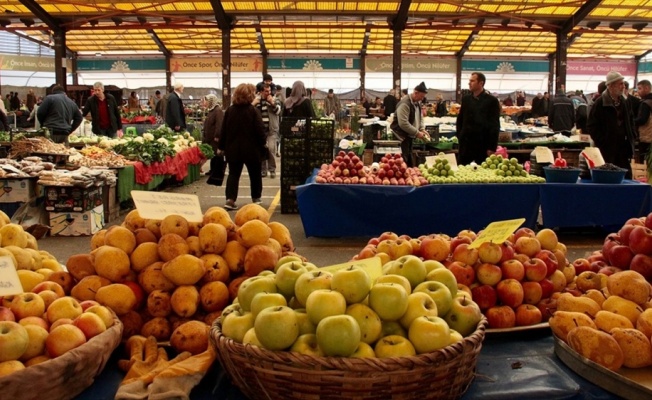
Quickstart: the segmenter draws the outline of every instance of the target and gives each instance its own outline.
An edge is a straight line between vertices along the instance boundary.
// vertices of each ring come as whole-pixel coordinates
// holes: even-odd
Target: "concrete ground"
[[[263,188],[262,205],[267,208],[272,216],[271,220],[281,222],[290,230],[297,252],[319,266],[325,266],[342,263],[347,261],[361,250],[370,238],[366,237],[348,238],[306,238],[300,216],[296,214],[281,214],[280,203],[280,173],[275,179],[263,178]],[[607,232],[589,231],[566,231],[558,232],[561,241],[568,246],[570,260],[585,256],[594,250],[600,249]],[[52,237],[48,236],[38,240],[39,248],[48,251],[64,264],[69,257],[74,254],[90,252],[90,236],[74,237]],[[206,184],[207,177],[202,175],[201,179],[187,186],[173,187],[165,190],[177,193],[194,194],[198,195],[203,212],[211,206],[223,206],[225,202],[225,185],[218,187]],[[250,192],[249,177],[245,169],[240,180],[239,196],[237,204],[241,206],[250,202]],[[129,210],[123,210],[120,215],[120,219],[110,224],[120,224]],[[231,215],[235,215],[235,211],[231,211]],[[209,166],[207,162],[204,171]]]

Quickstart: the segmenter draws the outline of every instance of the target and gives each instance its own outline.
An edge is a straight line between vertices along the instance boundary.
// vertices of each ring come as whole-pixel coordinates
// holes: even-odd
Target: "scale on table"
[[[374,140],[374,154],[401,154],[400,141],[396,140]]]

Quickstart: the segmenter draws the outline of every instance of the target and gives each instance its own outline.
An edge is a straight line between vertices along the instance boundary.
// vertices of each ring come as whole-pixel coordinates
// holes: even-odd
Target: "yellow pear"
[[[648,308],[641,313],[636,322],[635,327],[645,335],[648,339],[652,339],[652,308]]]
[[[14,223],[10,223],[0,227],[1,246],[4,247],[13,245],[24,249],[27,245],[27,238],[24,233],[25,233],[22,226]]]
[[[226,210],[221,207],[214,206],[210,208],[204,213],[203,220],[203,225],[211,223],[216,223],[224,226],[227,231],[227,234],[230,235],[235,234],[236,226],[229,214]]]
[[[245,247],[249,248],[255,245],[264,244],[269,240],[272,232],[266,222],[254,219],[246,222],[237,229],[236,234],[236,240]]]
[[[73,287],[71,291],[71,295],[75,298],[80,301],[91,300],[95,300],[96,294],[101,287],[107,286],[111,284],[111,281],[105,278],[98,275],[90,275],[83,278]]]
[[[125,227],[117,226],[109,230],[108,230],[104,236],[104,243],[109,246],[116,247],[124,251],[125,253],[130,254],[133,252],[136,247],[136,238],[133,232]]]
[[[623,365],[624,359],[624,355],[617,341],[610,334],[585,326],[580,326],[572,329],[568,334],[568,343],[570,347],[581,355],[613,371],[617,370]]]
[[[244,207],[239,208],[235,215],[234,221],[237,226],[242,226],[247,222],[253,220],[259,220],[267,224],[270,218],[269,212],[261,206],[253,203],[251,203],[243,206]]]
[[[159,256],[162,261],[169,261],[178,256],[184,254],[188,254],[190,250],[188,244],[184,238],[174,233],[169,233],[161,236],[158,242],[158,250]]]
[[[216,223],[208,223],[201,228],[198,236],[201,249],[204,253],[219,254],[223,252],[226,246],[227,240],[227,230],[223,225]]]
[[[624,270],[610,275],[607,280],[607,287],[611,295],[619,296],[640,305],[648,301],[650,296],[650,286],[644,277],[636,271],[628,270]]]
[[[608,311],[602,310],[595,315],[594,319],[597,329],[601,330],[608,333],[615,328],[625,328],[630,329],[634,327],[631,321],[625,316]]]
[[[24,232],[27,242],[26,247],[31,249],[38,250],[38,247],[37,240],[32,234],[28,232]]]
[[[596,328],[594,321],[588,315],[579,312],[565,311],[556,311],[549,320],[550,327],[553,333],[562,340],[566,342],[568,334],[571,330],[579,326],[588,326],[594,329]]]
[[[193,316],[195,314],[200,303],[200,299],[199,292],[195,286],[187,285],[183,285],[176,288],[172,294],[171,301],[172,310],[179,316],[185,318]]]
[[[145,228],[147,220],[141,217],[137,209],[133,209],[126,215],[123,223],[125,227],[133,232],[137,229],[141,228]]]
[[[161,236],[170,233],[176,234],[180,236],[184,239],[188,237],[189,233],[189,223],[183,216],[174,214],[170,214],[165,217],[161,222],[160,226],[160,230]]]
[[[610,333],[612,336],[618,343],[623,353],[624,357],[623,366],[630,368],[640,368],[652,365],[652,345],[649,339],[641,332],[635,329],[629,329],[615,328]]]
[[[140,286],[148,293],[152,293],[154,290],[171,291],[176,287],[168,278],[166,278],[162,271],[163,262],[155,262],[139,273],[137,279]]]
[[[139,272],[143,270],[148,266],[158,261],[160,261],[160,257],[158,251],[158,244],[151,242],[144,242],[139,244],[130,255],[131,269],[136,272]]]
[[[622,315],[630,320],[635,325],[637,320],[643,311],[643,309],[637,304],[631,301],[615,295],[611,295],[604,301],[602,305],[602,309],[608,311],[618,314]]]
[[[35,265],[34,260],[31,253],[29,253],[26,249],[13,245],[5,246],[4,249],[11,252],[14,256],[16,263],[16,270],[35,270]]]
[[[201,247],[200,241],[198,236],[188,236],[186,239],[186,243],[188,244],[189,250],[189,254],[193,255],[197,257],[201,257],[204,253]]]
[[[193,285],[198,282],[204,275],[206,271],[204,265],[204,261],[197,257],[189,254],[183,254],[165,263],[162,268],[163,275],[176,285],[178,286],[185,285]]]
[[[95,298],[95,300],[102,305],[111,308],[118,316],[126,314],[136,306],[137,300],[136,296],[132,289],[126,285],[118,283],[114,283],[106,286],[100,287],[97,291]]]
[[[11,223],[11,219],[4,211],[0,211],[0,226],[6,225]]]
[[[275,239],[281,246],[283,252],[294,251],[294,246],[289,229],[284,225],[278,222],[269,222],[268,225],[272,231],[271,238]]]
[[[227,242],[225,249],[222,253],[222,257],[225,259],[230,270],[234,275],[240,273],[244,271],[244,261],[247,250],[247,248],[235,240]]]
[[[104,245],[91,252],[94,267],[97,274],[108,279],[113,282],[120,282],[124,280],[129,276],[131,271],[130,266],[130,260],[128,255],[120,248]]]

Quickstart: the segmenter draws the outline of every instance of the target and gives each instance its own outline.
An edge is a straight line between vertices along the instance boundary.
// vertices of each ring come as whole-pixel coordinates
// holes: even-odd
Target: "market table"
[[[486,337],[478,360],[476,377],[462,399],[505,399],[509,398],[526,399],[544,398],[548,400],[565,399],[585,400],[592,399],[614,399],[618,398],[584,379],[565,366],[554,354],[553,339],[548,328],[535,331],[527,331],[519,333],[490,334]],[[245,396],[231,384],[217,362],[190,395],[190,399],[246,400]],[[117,367],[119,347],[95,383],[75,399],[80,400],[113,399],[124,374]]]
[[[628,218],[644,216],[652,211],[652,188],[649,184],[626,180],[621,184],[595,184],[588,180],[583,180],[576,184],[542,184],[540,190],[543,225],[547,227],[590,227],[597,226],[606,227],[621,226]]]

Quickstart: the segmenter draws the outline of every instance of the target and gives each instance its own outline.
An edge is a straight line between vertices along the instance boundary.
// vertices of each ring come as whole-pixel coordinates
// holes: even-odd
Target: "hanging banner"
[[[567,75],[605,75],[612,70],[620,73],[625,76],[634,76],[636,72],[636,66],[635,61],[618,62],[612,61],[578,61],[568,60],[567,67]]]
[[[401,71],[407,73],[455,73],[457,66],[457,59],[440,59],[409,57],[402,57],[401,62]],[[375,58],[367,57],[365,61],[365,68],[366,72],[380,72],[389,73],[393,72],[393,66],[392,57],[385,57]]]
[[[640,62],[639,65],[639,73],[652,73],[652,61],[648,61],[644,62]]]
[[[111,59],[100,58],[96,59],[81,59],[77,61],[77,71],[101,71],[116,72],[139,71],[165,71],[165,59]]]
[[[548,72],[549,65],[547,61],[533,61],[511,60],[462,60],[462,71],[477,72],[517,73]]]
[[[170,62],[171,72],[222,72],[222,62],[221,57],[204,57],[200,58],[180,57],[173,57]],[[262,71],[262,57],[232,57],[231,62],[231,72],[258,72]]]
[[[294,70],[311,71],[334,70],[355,70],[360,68],[360,59],[352,57],[350,58],[322,58],[317,57],[313,58],[268,58],[268,70]]]
[[[7,54],[0,54],[0,69],[4,71],[24,71],[47,72],[54,72],[55,68],[55,64],[54,57],[23,56]]]

